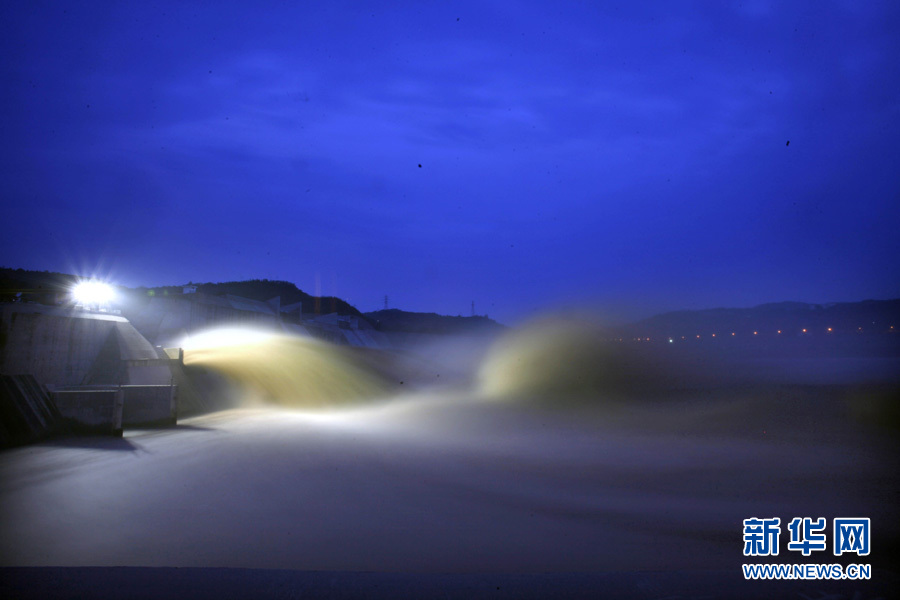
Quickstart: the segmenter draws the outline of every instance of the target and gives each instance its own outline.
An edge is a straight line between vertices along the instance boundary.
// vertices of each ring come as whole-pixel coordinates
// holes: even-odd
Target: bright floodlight
[[[96,305],[98,306],[108,304],[114,297],[114,289],[108,284],[98,281],[91,280],[78,283],[72,290],[72,295],[76,302],[83,305]]]

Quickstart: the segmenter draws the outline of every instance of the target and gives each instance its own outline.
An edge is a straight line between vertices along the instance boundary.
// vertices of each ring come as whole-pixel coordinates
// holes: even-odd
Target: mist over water
[[[874,528],[872,564],[890,566],[897,554],[896,430],[883,427],[891,396],[856,388],[775,383],[728,372],[722,361],[678,358],[668,347],[639,349],[616,342],[596,321],[545,318],[496,338],[451,338],[384,352],[368,352],[277,334],[192,341],[185,349],[185,363],[217,370],[246,391],[244,407],[183,420],[176,429],[126,432],[127,453],[49,445],[0,455],[0,498],[5,511],[0,558],[8,565],[114,565],[222,567],[448,573],[507,573],[738,569],[742,557],[741,520],[752,517],[871,517]],[[37,498],[58,508],[50,514],[34,509]]]
[[[639,353],[621,343],[595,319],[546,316],[533,321],[505,335],[492,346],[478,372],[479,389],[486,395],[499,398],[525,396],[545,399],[550,402],[591,401],[603,396],[634,395],[655,390],[667,384],[672,384],[672,365]]]
[[[249,401],[263,401],[296,408],[328,408],[356,402],[384,401],[390,396],[410,390],[438,394],[448,390],[478,398],[496,399],[520,396],[557,398],[561,403],[596,395],[634,395],[672,384],[673,365],[642,355],[611,339],[611,334],[593,320],[545,317],[499,336],[449,336],[406,345],[402,351],[382,351],[344,347],[311,338],[251,329],[214,330],[192,337],[185,345],[185,364],[214,368],[243,389]]]
[[[440,336],[387,351],[341,346],[315,339],[255,329],[213,330],[185,342],[185,365],[200,365],[220,372],[241,389],[247,406],[271,405],[317,411],[396,403],[428,405],[427,399],[448,403],[495,402],[521,404],[545,410],[598,409],[626,405],[643,408],[656,403],[670,404],[676,400],[707,407],[720,414],[735,401],[767,404],[756,408],[762,418],[773,417],[786,405],[770,404],[779,386],[841,385],[843,390],[828,389],[828,394],[840,396],[849,414],[895,413],[890,406],[891,390],[895,389],[897,358],[836,357],[765,359],[730,346],[727,353],[717,351],[715,346],[700,350],[667,344],[626,343],[601,324],[600,318],[582,315],[577,317],[543,316],[497,336]]]

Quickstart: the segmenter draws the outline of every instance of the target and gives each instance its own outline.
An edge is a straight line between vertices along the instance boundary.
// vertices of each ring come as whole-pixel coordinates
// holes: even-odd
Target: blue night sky
[[[103,275],[130,286],[258,278],[291,280],[307,292],[341,296],[364,311],[381,308],[386,293],[393,308],[468,315],[472,299],[478,312],[511,323],[542,307],[593,304],[620,318],[637,318],[664,310],[749,305],[782,300],[829,302],[900,296],[900,4],[893,2],[744,2],[658,2],[172,3],[6,2],[0,10],[3,201],[2,266]]]

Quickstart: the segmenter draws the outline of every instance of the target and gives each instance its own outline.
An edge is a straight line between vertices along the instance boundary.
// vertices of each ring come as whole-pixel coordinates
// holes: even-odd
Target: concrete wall
[[[174,425],[177,420],[176,387],[169,385],[127,385],[121,387],[123,395],[123,405],[122,422],[123,426]]]
[[[173,376],[165,364],[136,364],[131,366],[125,361],[144,361],[158,358],[156,350],[125,318],[111,315],[90,313],[63,308],[24,304],[2,304],[0,308],[0,373],[10,375],[33,374],[40,384],[49,386],[143,384],[170,384]]]
[[[163,385],[92,386],[56,390],[50,395],[39,385],[33,376],[0,376],[0,448],[32,442],[52,434],[79,433],[111,435],[121,435],[124,426],[174,425],[177,419],[177,399],[175,386]]]
[[[125,377],[123,379],[123,385],[169,385],[174,383],[174,369],[182,363],[181,359],[158,358],[154,359],[123,360]]]
[[[177,413],[180,418],[237,407],[241,405],[243,396],[242,390],[231,382],[222,374],[214,370],[197,365],[187,366],[180,364],[173,366],[174,381],[177,388]]]
[[[61,308],[32,305],[3,304],[0,314],[0,372],[11,375],[33,374],[40,383],[47,385],[79,385],[93,365],[118,320],[124,322],[124,318],[108,315],[97,315],[85,318],[79,317],[74,311]]]
[[[60,414],[43,387],[30,375],[2,375],[0,379],[0,447],[4,447],[32,442],[60,430]]]
[[[115,387],[107,386],[88,386],[64,389],[57,389],[51,393],[52,401],[62,420],[71,432],[121,436],[123,427],[130,426],[170,425],[176,424],[177,414],[176,387],[171,385],[124,385]]]
[[[123,392],[118,388],[100,388],[69,390],[57,390],[52,393],[52,398],[62,418],[73,432],[102,434],[118,436],[122,436]]]

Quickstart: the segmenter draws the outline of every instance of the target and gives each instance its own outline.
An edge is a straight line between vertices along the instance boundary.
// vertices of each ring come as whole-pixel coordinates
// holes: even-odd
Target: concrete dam
[[[297,405],[297,397],[311,405],[325,405],[335,399],[364,397],[389,388],[383,373],[391,371],[378,351],[391,346],[386,336],[358,317],[335,315],[305,315],[305,320],[281,318],[295,309],[281,304],[277,297],[265,303],[232,295],[214,296],[198,293],[189,293],[128,304],[126,315],[72,306],[17,302],[0,304],[0,374],[3,378],[0,447],[23,444],[59,433],[122,434],[123,427],[175,424],[178,418],[233,407],[250,399],[263,397],[268,402]],[[210,334],[229,337],[220,349],[221,339],[209,346]],[[247,335],[266,337],[266,346],[256,345]],[[185,361],[184,344],[191,344],[189,360]]]
[[[57,432],[111,434],[120,436],[124,426],[175,424],[178,414],[197,410],[201,404],[184,371],[180,354],[177,350],[170,355],[155,347],[122,316],[34,304],[3,304],[0,316],[0,372],[3,376],[0,445],[5,446],[28,442]],[[180,399],[177,392],[179,382],[186,388]]]

